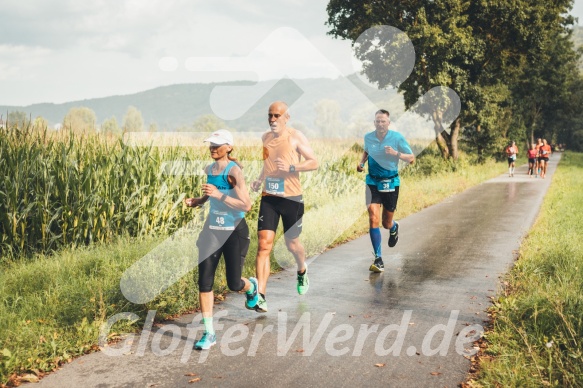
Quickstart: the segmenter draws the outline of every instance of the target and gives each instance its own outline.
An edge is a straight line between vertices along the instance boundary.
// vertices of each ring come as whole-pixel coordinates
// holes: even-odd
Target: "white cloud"
[[[345,74],[352,73],[350,42],[334,39],[326,34],[326,6],[329,0],[281,0],[275,3],[271,0],[227,0],[215,1],[193,0],[95,0],[88,2],[69,0],[5,0],[2,5],[2,22],[0,29],[0,105],[26,105],[39,102],[61,102],[119,94],[128,94],[167,84],[278,77],[284,72],[277,67],[282,66],[290,76],[335,76],[339,71]],[[250,72],[192,72],[185,69],[185,61],[191,57],[232,57],[245,58],[255,51],[253,61],[249,63]],[[313,45],[317,54],[304,52],[299,39],[285,39],[285,47],[296,55],[285,63],[270,59],[270,63],[265,63],[266,58],[272,58],[275,48],[260,46],[272,33],[282,27],[294,28]],[[160,66],[161,58],[175,58],[174,71],[163,71]],[[575,0],[575,14],[583,20],[583,0]],[[329,60],[336,66],[331,70],[327,64]]]

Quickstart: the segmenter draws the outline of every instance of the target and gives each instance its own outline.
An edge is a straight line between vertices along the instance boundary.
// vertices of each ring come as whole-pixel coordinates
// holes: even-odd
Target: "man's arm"
[[[310,171],[318,169],[318,162],[316,157],[305,135],[296,130],[295,135],[297,142],[297,150],[300,155],[305,159],[295,166],[295,171]]]
[[[265,138],[268,132],[266,132],[262,135],[261,140],[262,144],[263,148],[262,147],[263,157],[263,165],[261,169],[261,171],[257,179],[251,182],[250,186],[252,190],[256,192],[260,189],[263,182],[265,178],[264,174],[265,166],[265,159],[266,157],[264,144]]]
[[[412,153],[403,153],[389,146],[385,147],[385,152],[386,154],[394,156],[401,160],[402,160],[410,164],[414,163],[415,159],[415,155]]]
[[[368,159],[368,153],[365,151],[363,151],[363,154],[359,163],[357,167],[357,171],[360,172],[364,171],[364,165],[365,163]]]

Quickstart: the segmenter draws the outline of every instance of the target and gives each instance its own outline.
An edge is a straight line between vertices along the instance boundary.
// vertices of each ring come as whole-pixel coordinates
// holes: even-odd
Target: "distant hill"
[[[357,75],[332,79],[323,78],[294,80],[264,81],[257,84],[256,89],[262,88],[267,90],[266,94],[259,93],[254,97],[255,89],[248,87],[254,83],[246,81],[223,83],[209,83],[183,84],[164,86],[134,94],[76,101],[59,104],[45,103],[22,107],[16,106],[0,106],[0,112],[6,119],[7,111],[23,111],[35,118],[42,115],[51,126],[61,122],[70,108],[83,106],[92,109],[96,114],[98,124],[115,115],[120,127],[124,116],[129,106],[134,106],[141,111],[146,127],[153,123],[157,124],[159,130],[188,129],[199,116],[215,113],[211,107],[211,92],[216,88],[215,93],[225,86],[233,87],[226,97],[235,109],[257,100],[242,116],[232,120],[226,119],[217,114],[229,127],[242,131],[266,130],[267,124],[267,108],[270,102],[277,100],[283,100],[293,105],[291,123],[309,129],[314,127],[318,109],[329,109],[342,122],[362,117],[368,124],[372,122],[375,107],[371,107],[371,101],[380,107],[386,108],[398,115],[404,111],[402,99],[394,90],[382,91],[364,84]]]

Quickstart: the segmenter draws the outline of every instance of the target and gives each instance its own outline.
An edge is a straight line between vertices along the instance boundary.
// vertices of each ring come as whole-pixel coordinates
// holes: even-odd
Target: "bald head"
[[[289,118],[288,106],[285,102],[281,101],[277,101],[272,103],[269,107],[268,114],[268,121],[272,132],[278,135],[286,128],[286,125]]]

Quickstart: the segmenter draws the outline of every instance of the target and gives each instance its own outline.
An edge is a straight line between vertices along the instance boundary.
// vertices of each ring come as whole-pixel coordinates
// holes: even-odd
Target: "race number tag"
[[[234,230],[235,228],[234,221],[234,217],[232,213],[213,209],[209,217],[209,228],[216,230]]]
[[[377,188],[379,192],[394,192],[395,190],[395,186],[394,179],[384,179],[377,182]]]
[[[265,186],[265,190],[267,194],[284,196],[284,179],[282,178],[277,178],[267,177],[266,180]]]
[[[516,155],[514,155],[516,154],[512,155],[509,157],[513,160],[516,160]]]

